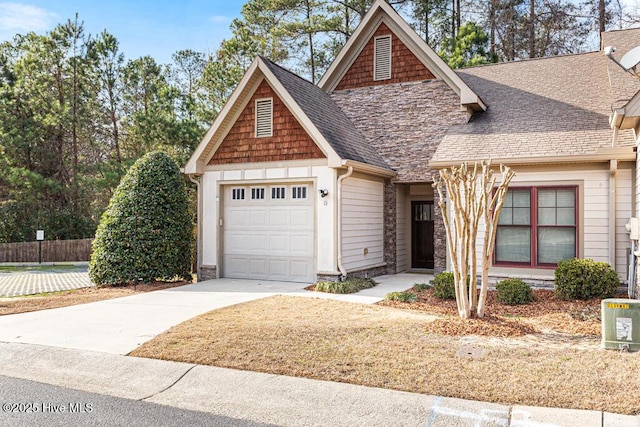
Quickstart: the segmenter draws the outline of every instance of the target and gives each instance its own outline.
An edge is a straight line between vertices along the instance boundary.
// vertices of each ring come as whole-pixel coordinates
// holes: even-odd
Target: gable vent
[[[391,46],[392,48],[391,39],[391,35],[385,35],[387,36],[376,37],[374,40],[374,80],[384,80],[391,79]]]
[[[256,137],[271,137],[273,134],[273,101],[272,97],[267,99],[262,99],[256,100],[255,134]]]

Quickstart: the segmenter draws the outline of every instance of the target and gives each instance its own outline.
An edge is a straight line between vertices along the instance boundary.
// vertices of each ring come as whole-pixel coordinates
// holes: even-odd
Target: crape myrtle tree
[[[189,280],[191,276],[190,272],[193,231],[193,222],[189,207],[189,202],[181,175],[175,162],[164,152],[154,151],[140,158],[122,179],[100,221],[93,244],[93,250],[89,267],[89,274],[93,282],[99,285],[120,285],[135,282],[139,279],[146,283],[159,279],[170,280],[177,277]]]
[[[501,179],[499,185],[489,162],[484,161],[471,167],[465,162],[461,166],[440,170],[439,176],[435,176],[433,185],[439,196],[439,206],[441,210],[446,234],[447,249],[453,272],[457,307],[460,317],[465,319],[484,316],[488,287],[488,274],[495,242],[498,222],[509,184],[515,173],[508,166],[500,165]],[[482,275],[480,290],[477,285],[477,268],[478,254],[477,238],[481,227],[483,231],[482,251],[480,255],[482,266]],[[444,193],[449,197],[447,202]]]

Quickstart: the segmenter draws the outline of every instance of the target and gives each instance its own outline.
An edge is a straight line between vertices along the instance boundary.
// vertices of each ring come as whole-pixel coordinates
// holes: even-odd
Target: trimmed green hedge
[[[619,278],[611,266],[606,262],[597,262],[590,259],[571,259],[559,262],[555,272],[555,293],[558,298],[566,300],[575,299],[609,298],[615,296],[616,290],[620,284]]]
[[[359,291],[373,287],[377,284],[374,280],[361,278],[352,278],[342,281],[317,282],[315,290],[319,292],[342,294],[354,293]]]
[[[193,225],[188,199],[180,172],[177,166],[167,154],[162,152],[152,152],[139,159],[122,179],[101,219],[93,245],[93,250],[89,266],[89,277],[98,285],[117,285],[131,283],[138,279],[148,283],[158,279],[170,280],[176,277],[191,280],[191,257],[193,233]]]
[[[528,304],[533,301],[533,298],[531,286],[519,279],[506,279],[496,284],[497,296],[498,300],[503,303],[509,305],[513,305]]]
[[[433,282],[434,296],[441,299],[456,299],[455,290],[454,276],[452,272],[445,272],[435,275]]]

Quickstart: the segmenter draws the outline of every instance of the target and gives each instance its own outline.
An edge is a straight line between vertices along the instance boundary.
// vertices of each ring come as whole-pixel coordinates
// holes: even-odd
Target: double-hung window
[[[535,267],[553,266],[562,260],[577,257],[577,216],[577,187],[533,187],[509,189],[506,195],[505,202],[499,218],[494,257],[495,264]]]

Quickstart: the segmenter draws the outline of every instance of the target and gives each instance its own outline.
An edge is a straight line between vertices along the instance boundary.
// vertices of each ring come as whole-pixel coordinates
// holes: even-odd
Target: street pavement
[[[0,424],[5,426],[20,427],[40,426],[55,427],[65,427],[81,425],[126,426],[147,427],[170,426],[208,427],[212,426],[235,427],[250,427],[267,426],[266,424],[220,416],[206,412],[192,411],[151,403],[119,398],[76,390],[25,380],[0,376],[0,401],[3,405],[0,414]]]
[[[307,284],[220,279],[207,282],[90,304],[0,317],[0,375],[106,396],[162,405],[188,411],[198,411],[221,417],[230,422],[237,420],[287,426],[511,426],[534,427],[572,426],[640,427],[640,417],[588,411],[495,404],[411,393],[346,384],[126,356],[134,348],[174,325],[209,310],[278,294],[317,297],[321,294],[302,290]],[[373,303],[383,298],[386,293],[407,288],[430,279],[428,275],[401,274],[376,278],[379,283],[377,287],[352,295],[322,295],[322,297],[362,303]],[[75,425],[100,425],[99,418],[78,419]],[[19,403],[31,395],[18,392],[8,403]],[[0,414],[0,425],[13,425],[14,418]],[[164,417],[165,422],[157,425],[186,425]],[[48,403],[46,394],[41,397],[35,403]]]
[[[11,297],[38,294],[41,293],[62,291],[94,286],[87,273],[87,268],[86,263],[70,268],[58,268],[54,265],[49,266],[45,266],[46,270],[31,270],[25,269],[13,272],[0,270],[0,297]],[[34,268],[37,264],[28,266]]]

